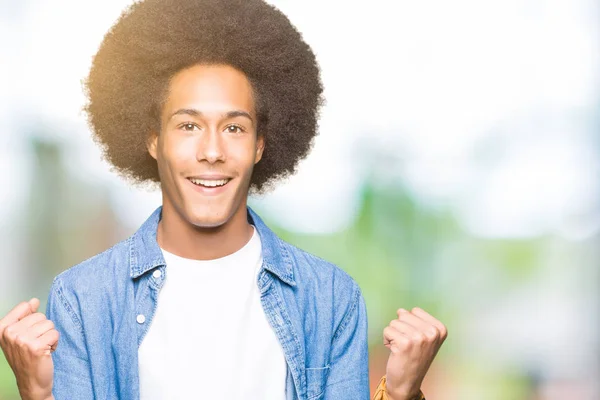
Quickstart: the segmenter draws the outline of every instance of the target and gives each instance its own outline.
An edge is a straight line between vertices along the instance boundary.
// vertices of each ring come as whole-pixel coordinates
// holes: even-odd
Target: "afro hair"
[[[265,138],[266,145],[262,159],[254,168],[250,189],[261,193],[273,183],[294,173],[298,162],[309,153],[316,133],[319,111],[323,101],[319,69],[314,53],[285,15],[262,0],[146,0],[135,3],[126,9],[104,38],[93,60],[91,70],[84,84],[88,100],[85,108],[94,139],[102,148],[104,156],[119,174],[136,183],[159,182],[157,163],[149,154],[146,145],[149,135],[160,130],[160,114],[170,79],[180,70],[198,64],[227,64],[242,71],[251,83],[256,101],[257,133]]]

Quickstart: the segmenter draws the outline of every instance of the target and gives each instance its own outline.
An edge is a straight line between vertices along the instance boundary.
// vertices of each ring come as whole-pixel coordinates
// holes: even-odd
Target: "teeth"
[[[228,181],[228,179],[218,180],[211,180],[195,179],[191,178],[190,181],[195,184],[207,187],[214,187],[221,186],[225,185]]]

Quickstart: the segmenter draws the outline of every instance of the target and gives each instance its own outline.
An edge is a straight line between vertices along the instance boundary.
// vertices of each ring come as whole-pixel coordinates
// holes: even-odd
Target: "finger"
[[[33,298],[28,302],[31,308],[31,312],[33,313],[37,312],[38,309],[40,304],[40,300],[36,298]]]
[[[5,328],[19,321],[32,313],[31,308],[31,304],[27,302],[21,302],[16,306],[5,316],[0,320],[0,335],[4,330]]]
[[[10,343],[15,343],[19,340],[25,339],[28,340],[32,340],[36,338],[29,332],[32,326],[39,322],[46,320],[45,314],[40,313],[36,313],[30,315],[15,323],[6,327],[2,332],[2,335],[0,336],[0,340],[9,342]]]
[[[410,349],[411,345],[411,339],[407,337],[407,336],[391,326],[387,326],[383,331],[384,341],[383,341],[386,348],[388,348],[392,353],[397,354],[401,354]]]
[[[49,354],[54,351],[55,351],[58,345],[59,340],[60,336],[59,332],[55,329],[53,329],[48,331],[41,336],[37,340],[42,347],[47,347],[47,352],[44,354]]]
[[[36,323],[29,328],[27,332],[27,336],[36,339],[38,338],[50,330],[55,329],[54,323],[50,320],[46,319]]]
[[[17,332],[23,332],[30,329],[35,324],[42,321],[47,320],[45,314],[41,313],[35,313],[30,315],[29,315],[14,324],[13,325],[13,330]]]
[[[428,313],[424,310],[418,307],[412,308],[412,313],[418,316],[422,319],[430,323],[435,326],[440,331],[441,337],[445,339],[447,335],[447,329],[445,325],[440,321]]]
[[[423,319],[411,312],[399,310],[399,320],[404,321],[415,327],[419,331],[424,334],[429,338],[435,340],[439,339],[441,337],[441,333],[437,327],[428,321]]]
[[[440,328],[443,326],[440,321],[424,310],[418,307],[414,307],[411,311],[414,315],[416,315],[422,319]]]
[[[384,328],[383,333],[384,345],[389,348],[391,344],[397,342],[400,337],[404,335],[394,327],[389,325]]]
[[[389,326],[393,327],[395,329],[400,333],[404,335],[409,338],[411,338],[415,336],[420,332],[419,329],[407,322],[396,319],[390,322]]]

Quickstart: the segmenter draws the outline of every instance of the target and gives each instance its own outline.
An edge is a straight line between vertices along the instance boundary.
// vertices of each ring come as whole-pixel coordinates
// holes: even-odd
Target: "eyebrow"
[[[221,115],[226,119],[229,119],[237,117],[246,117],[254,124],[255,121],[249,113],[241,110],[233,110]],[[169,120],[173,118],[174,116],[179,115],[189,115],[195,117],[202,117],[203,113],[196,109],[190,109],[184,108],[186,109],[179,109],[170,115]]]

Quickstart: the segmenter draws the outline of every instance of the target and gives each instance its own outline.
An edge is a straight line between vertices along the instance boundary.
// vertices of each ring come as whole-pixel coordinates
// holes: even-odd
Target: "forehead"
[[[167,97],[164,108],[165,112],[174,111],[180,108],[189,108],[196,109],[204,113],[221,113],[233,110],[242,110],[254,115],[255,108],[253,94],[251,85],[244,73],[228,65],[196,65],[177,72],[170,81]]]

